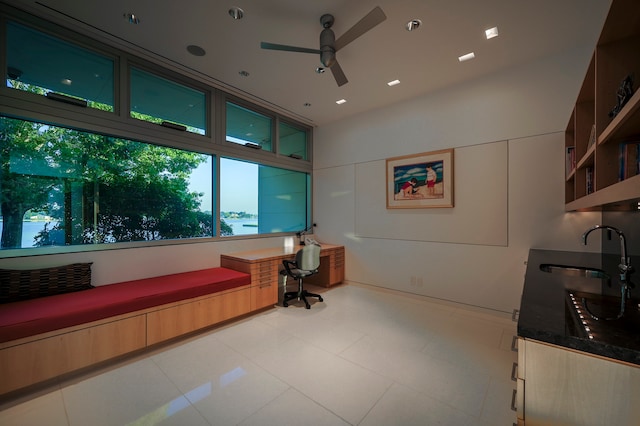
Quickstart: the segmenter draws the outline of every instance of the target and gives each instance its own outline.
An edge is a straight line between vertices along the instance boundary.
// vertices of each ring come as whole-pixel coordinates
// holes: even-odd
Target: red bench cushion
[[[57,295],[5,304],[0,305],[0,342],[8,341],[123,314],[165,304],[218,292],[250,284],[252,279],[249,274],[225,268],[214,268],[99,286],[85,291]]]

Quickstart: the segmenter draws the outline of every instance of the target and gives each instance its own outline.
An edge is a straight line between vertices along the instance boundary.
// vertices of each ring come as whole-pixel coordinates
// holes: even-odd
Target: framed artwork
[[[454,207],[454,184],[453,180],[454,174],[454,149],[436,151],[386,159],[387,200],[386,207],[390,209],[423,208],[449,208]]]

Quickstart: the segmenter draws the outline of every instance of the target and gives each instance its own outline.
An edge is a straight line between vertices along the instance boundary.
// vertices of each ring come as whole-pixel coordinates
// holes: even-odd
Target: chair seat
[[[313,275],[317,273],[320,261],[320,246],[315,244],[311,245],[307,245],[296,253],[295,261],[287,260],[283,261],[284,270],[280,272],[285,278],[285,287],[286,285],[286,277],[290,276],[298,281],[298,291],[285,292],[283,299],[283,306],[288,308],[288,302],[294,299],[304,301],[306,309],[310,309],[310,305],[306,297],[314,297],[323,303],[323,299],[320,295],[308,292],[303,287],[303,278]]]

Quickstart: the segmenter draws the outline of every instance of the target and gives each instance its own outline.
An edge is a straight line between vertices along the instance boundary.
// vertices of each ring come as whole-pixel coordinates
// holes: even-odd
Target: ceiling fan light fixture
[[[422,25],[422,21],[419,19],[411,19],[405,26],[406,30],[410,32],[414,30],[416,30]]]
[[[235,20],[239,20],[243,18],[244,17],[244,13],[243,9],[233,6],[235,7],[231,7],[228,11],[229,15]]]
[[[336,58],[336,52],[343,48],[387,19],[381,8],[377,6],[344,33],[337,40],[334,33],[331,29],[334,21],[333,15],[327,14],[321,15],[320,22],[324,29],[320,34],[320,44],[319,49],[286,45],[264,42],[260,43],[261,48],[265,49],[294,52],[316,54],[320,54],[320,61],[324,68],[330,68],[337,85],[341,87],[349,82]]]

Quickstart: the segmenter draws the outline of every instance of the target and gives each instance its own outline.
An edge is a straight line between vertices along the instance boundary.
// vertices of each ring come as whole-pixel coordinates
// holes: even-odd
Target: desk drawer
[[[273,305],[277,303],[278,293],[278,262],[275,260],[266,260],[252,265],[251,272],[252,277],[251,292],[251,308],[254,310]]]

